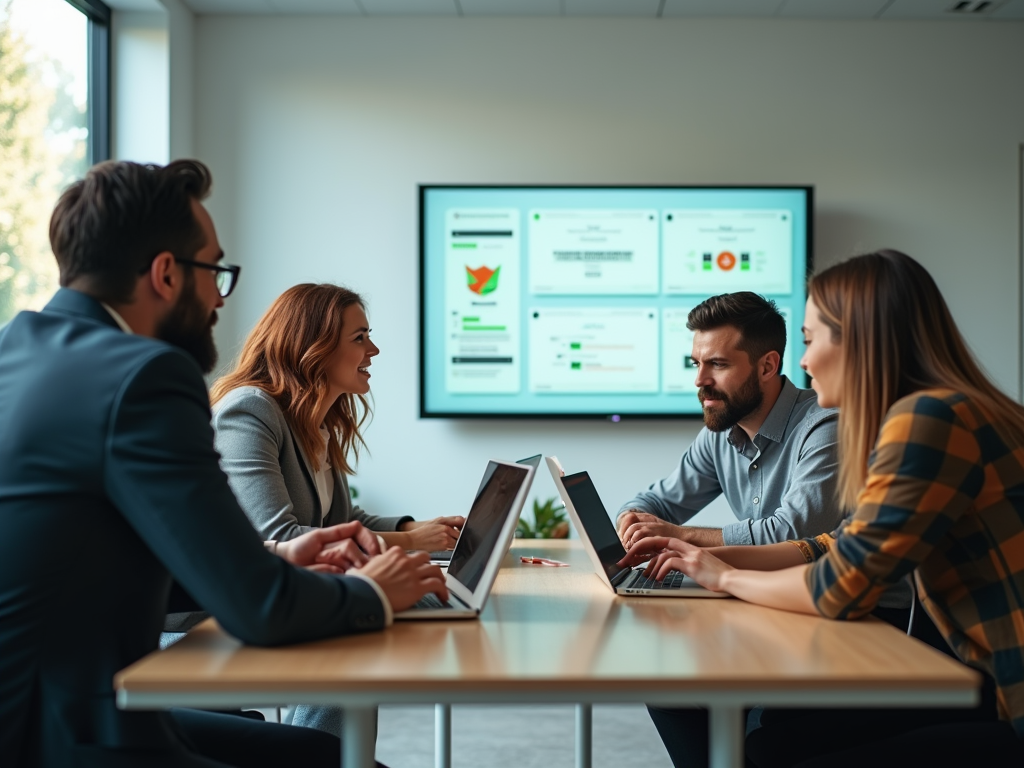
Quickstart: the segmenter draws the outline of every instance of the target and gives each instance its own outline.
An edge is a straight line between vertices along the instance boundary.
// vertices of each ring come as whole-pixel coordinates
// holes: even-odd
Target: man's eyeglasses
[[[215,282],[220,296],[225,298],[229,296],[236,286],[241,267],[234,265],[209,263],[175,257],[176,262],[210,270],[215,272]]]

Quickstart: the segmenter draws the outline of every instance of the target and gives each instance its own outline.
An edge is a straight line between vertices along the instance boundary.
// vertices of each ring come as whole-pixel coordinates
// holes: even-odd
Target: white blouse
[[[321,425],[319,432],[323,441],[323,451],[319,466],[313,473],[313,478],[321,504],[322,518],[326,518],[333,502],[334,486],[334,476],[333,469],[330,464],[327,448],[331,436],[327,428]],[[308,463],[312,466],[315,462],[311,461]]]

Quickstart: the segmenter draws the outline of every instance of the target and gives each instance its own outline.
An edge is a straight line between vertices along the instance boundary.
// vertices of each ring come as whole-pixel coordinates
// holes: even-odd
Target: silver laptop
[[[536,471],[534,466],[491,460],[488,465],[478,491],[456,545],[446,575],[446,582],[450,597],[447,604],[432,594],[426,596],[410,609],[396,613],[394,619],[477,618],[483,610],[503,558],[511,545],[518,519]]]
[[[704,588],[692,579],[679,572],[672,572],[662,583],[647,577],[642,568],[621,567],[617,564],[626,554],[613,524],[587,472],[565,476],[557,457],[550,456],[545,458],[554,482],[580,538],[594,565],[597,576],[616,594],[631,596],[639,595],[654,597],[729,597],[724,593],[713,592]]]
[[[454,550],[441,550],[430,552],[430,557],[431,563],[447,566],[451,559]],[[516,464],[528,465],[536,469],[538,468],[542,457],[541,453],[533,456],[518,460]],[[478,493],[483,489],[483,486],[486,481],[486,475],[481,481]]]

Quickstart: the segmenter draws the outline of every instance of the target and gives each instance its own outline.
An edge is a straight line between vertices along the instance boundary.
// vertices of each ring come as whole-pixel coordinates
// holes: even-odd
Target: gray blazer
[[[289,540],[316,528],[357,520],[369,529],[377,531],[393,531],[413,517],[376,517],[352,504],[348,484],[344,474],[335,469],[333,501],[325,519],[322,515],[320,501],[313,478],[312,468],[294,436],[278,403],[264,391],[255,387],[241,387],[231,391],[218,402],[213,410],[216,449],[221,454],[221,466],[228,476],[229,483],[243,510],[264,540]]]

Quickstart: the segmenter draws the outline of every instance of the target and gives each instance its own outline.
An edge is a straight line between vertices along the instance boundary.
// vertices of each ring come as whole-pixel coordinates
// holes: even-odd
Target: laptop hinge
[[[621,586],[624,581],[632,574],[634,573],[632,569],[626,568],[621,571],[613,577],[611,579],[611,583],[613,587]]]

